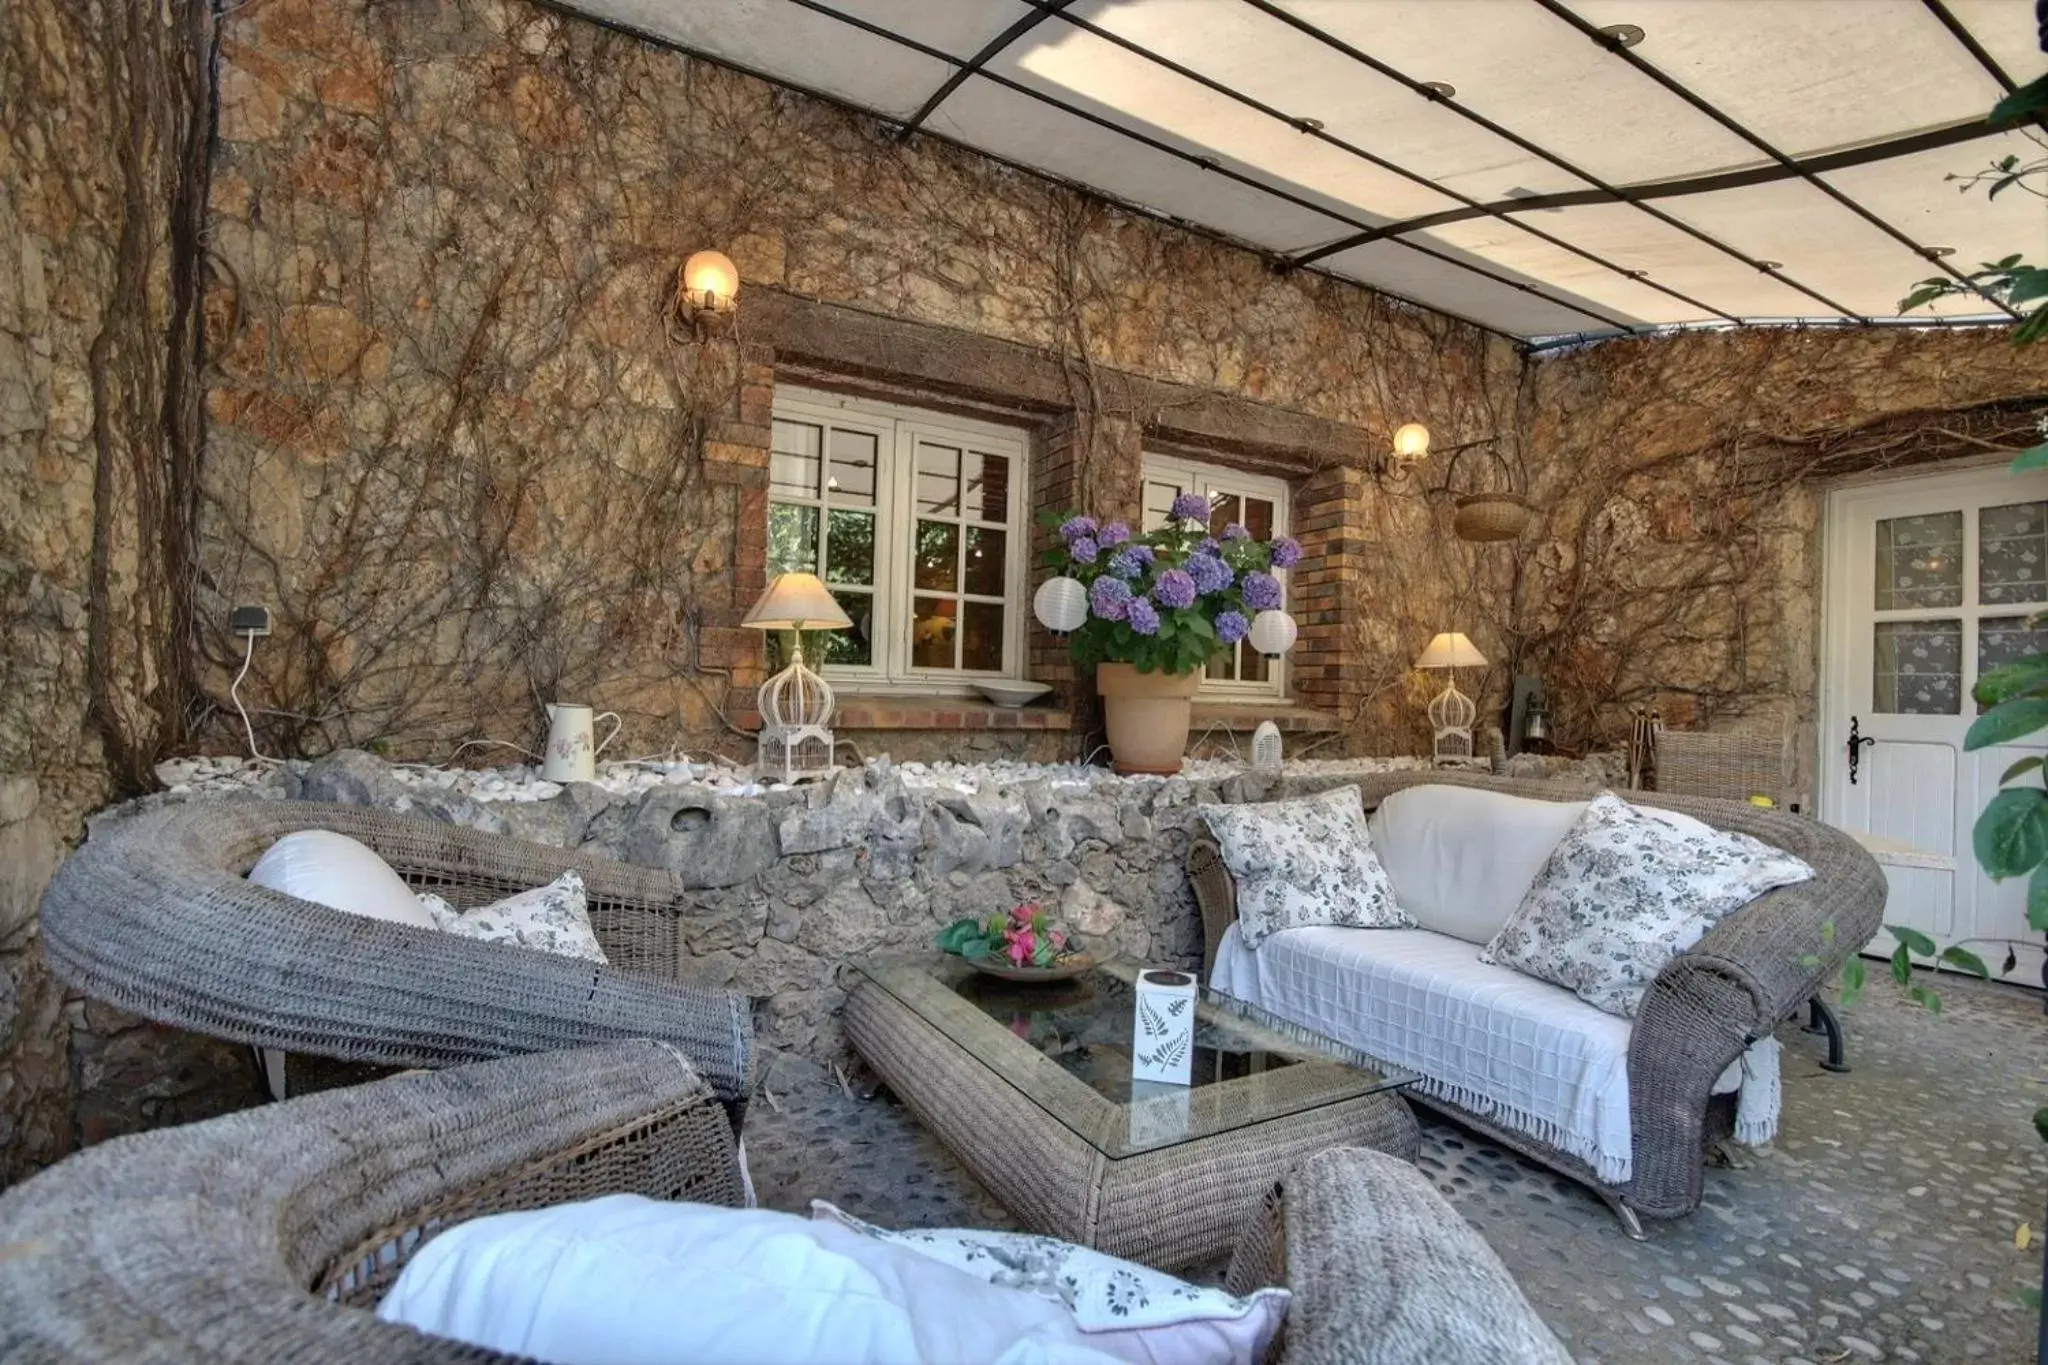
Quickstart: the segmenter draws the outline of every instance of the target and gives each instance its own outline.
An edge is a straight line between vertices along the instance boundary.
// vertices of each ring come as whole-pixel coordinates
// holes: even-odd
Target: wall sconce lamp
[[[677,301],[678,311],[693,322],[700,336],[724,331],[731,326],[740,282],[737,269],[731,260],[721,252],[707,249],[696,252],[687,259],[680,271]]]
[[[1397,429],[1393,435],[1393,446],[1391,462],[1396,473],[1401,473],[1427,459],[1429,452],[1431,436],[1427,427],[1421,422],[1410,422]]]

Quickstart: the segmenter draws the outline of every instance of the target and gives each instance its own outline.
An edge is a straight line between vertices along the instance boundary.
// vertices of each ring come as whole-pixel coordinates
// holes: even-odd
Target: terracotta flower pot
[[[1191,703],[1201,679],[1201,674],[1175,675],[1162,672],[1144,673],[1131,664],[1105,662],[1097,666],[1096,685],[1104,703],[1106,729],[1116,771],[1123,773],[1173,775],[1179,773],[1191,726]]]

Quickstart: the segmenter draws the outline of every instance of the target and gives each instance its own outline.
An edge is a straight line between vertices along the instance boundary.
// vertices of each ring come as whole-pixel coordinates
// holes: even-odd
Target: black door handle
[[[1851,785],[1857,785],[1862,747],[1876,743],[1875,738],[1860,736],[1860,718],[1852,716],[1847,744],[1848,768],[1848,780]]]

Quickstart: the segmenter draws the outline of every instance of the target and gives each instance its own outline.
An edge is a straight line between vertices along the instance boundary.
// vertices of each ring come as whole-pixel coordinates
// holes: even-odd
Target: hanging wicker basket
[[[1457,501],[1453,524],[1454,533],[1461,539],[1474,542],[1502,541],[1517,538],[1527,527],[1532,517],[1532,506],[1519,495],[1502,492],[1481,492],[1460,497]]]

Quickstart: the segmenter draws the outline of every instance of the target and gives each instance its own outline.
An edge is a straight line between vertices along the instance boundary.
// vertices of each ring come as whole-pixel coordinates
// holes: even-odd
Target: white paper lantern
[[[1293,618],[1283,610],[1269,609],[1258,613],[1251,623],[1248,638],[1253,648],[1270,659],[1276,659],[1293,647],[1298,635],[1298,627]]]
[[[1046,580],[1035,593],[1033,607],[1037,621],[1056,634],[1067,634],[1079,628],[1086,620],[1088,608],[1087,590],[1082,583],[1071,577],[1059,576]]]

